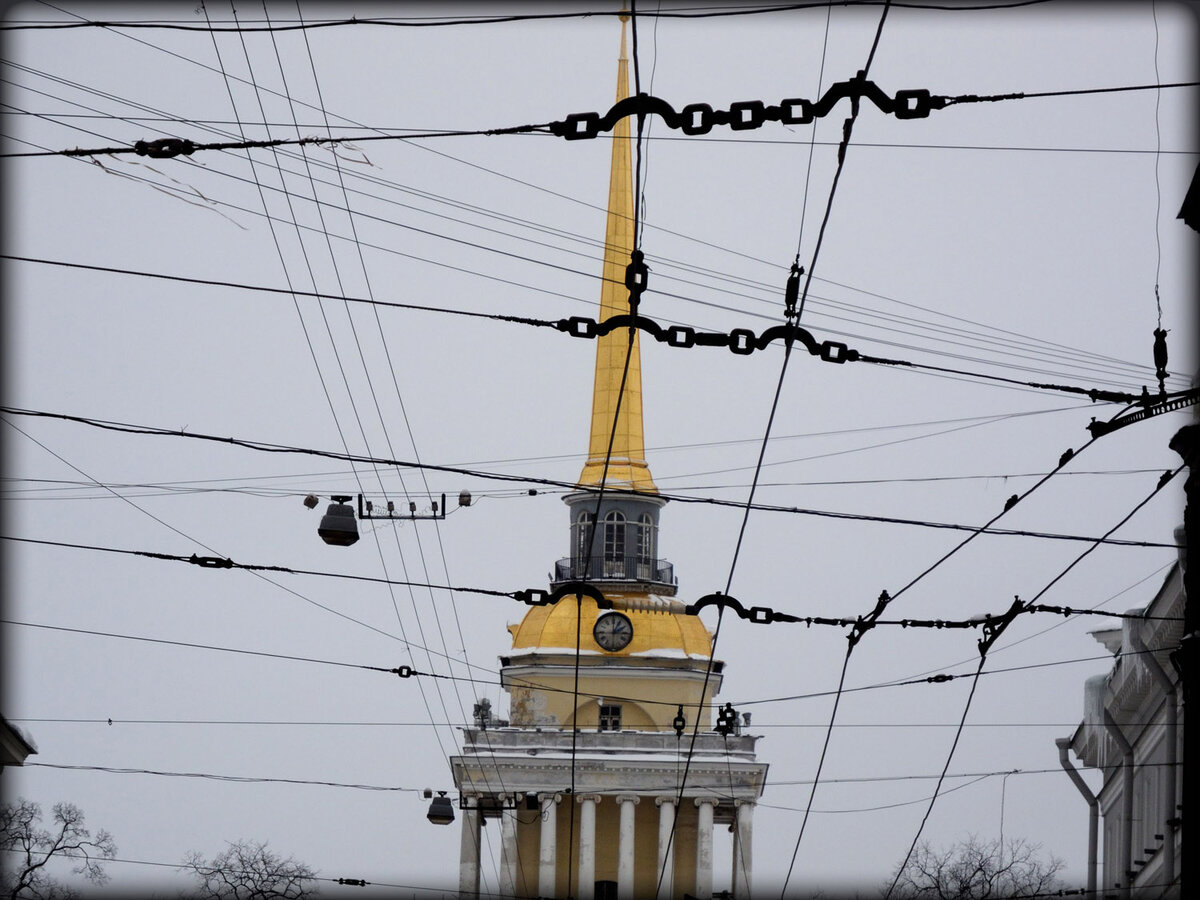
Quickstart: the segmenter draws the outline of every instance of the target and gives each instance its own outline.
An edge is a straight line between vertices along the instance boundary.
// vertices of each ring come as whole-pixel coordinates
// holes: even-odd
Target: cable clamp
[[[754,129],[760,127],[766,119],[764,102],[758,100],[733,102],[729,109],[729,127],[733,130],[741,130]]]
[[[784,124],[810,124],[814,118],[813,104],[809,100],[798,98],[780,100],[780,121]]]
[[[346,878],[339,878],[335,881],[340,885],[355,886],[364,887],[368,885],[368,882],[362,879]]]
[[[191,140],[172,138],[164,138],[150,142],[142,141],[135,142],[134,149],[137,154],[154,158],[170,158],[182,155],[191,155],[197,147]]]
[[[595,112],[569,114],[562,123],[552,123],[551,128],[552,133],[560,134],[567,140],[594,139],[600,133],[601,116]]]
[[[693,328],[685,326],[673,326],[665,332],[665,342],[670,346],[682,348],[690,348],[695,345],[696,337],[696,333]]]
[[[558,329],[566,332],[572,336],[584,338],[595,338],[597,333],[597,322],[591,318],[576,316],[565,320],[560,320],[557,324]]]
[[[550,601],[550,595],[548,591],[541,589],[526,589],[517,591],[512,595],[514,599],[532,606],[547,605]]]
[[[928,683],[944,683],[953,680],[956,676],[947,674],[938,674],[925,679]]]
[[[825,341],[820,346],[820,357],[823,361],[841,364],[847,361],[849,349],[847,345],[843,343],[830,341]]]
[[[389,671],[401,678],[407,678],[411,677],[415,674],[418,674],[409,666],[403,665]]]
[[[927,118],[932,108],[940,108],[945,105],[943,98],[938,98],[939,104],[933,98],[930,91],[926,89],[911,89],[897,91],[894,100],[894,107],[892,111],[897,119]]]
[[[193,554],[187,561],[198,566],[212,568],[231,568],[235,565],[231,559],[218,557],[200,557]]]
[[[686,135],[699,135],[709,133],[714,123],[714,112],[712,107],[705,103],[692,103],[682,109],[680,115],[680,128]]]
[[[730,351],[739,355],[750,355],[755,349],[756,335],[751,329],[735,328],[728,334]]]

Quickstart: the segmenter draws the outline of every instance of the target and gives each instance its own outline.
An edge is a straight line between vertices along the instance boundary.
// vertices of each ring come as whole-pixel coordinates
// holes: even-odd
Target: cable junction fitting
[[[998,617],[986,616],[982,624],[983,636],[979,639],[978,644],[981,660],[985,658],[990,648],[1012,621],[1020,614],[1032,609],[1031,605],[1022,603],[1019,597],[1014,597],[1013,603],[1005,613]]]
[[[892,599],[885,588],[881,593],[873,610],[865,616],[857,619],[848,637],[849,643],[849,650],[853,649],[865,633],[875,626],[876,622]]]

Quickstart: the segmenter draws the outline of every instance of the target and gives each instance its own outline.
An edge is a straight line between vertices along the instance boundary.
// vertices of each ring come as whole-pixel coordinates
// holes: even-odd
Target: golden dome
[[[614,607],[630,619],[633,626],[633,637],[629,645],[620,651],[612,652],[602,650],[593,638],[593,627],[601,612],[594,600],[585,597],[582,602],[582,618],[578,630],[580,652],[620,658],[634,656],[647,657],[662,656],[676,658],[708,658],[712,651],[712,637],[699,617],[665,610],[637,608],[644,605],[645,595],[613,595]],[[508,626],[513,638],[513,650],[567,651],[573,653],[576,646],[578,604],[573,597],[565,597],[552,605],[532,607],[520,624]]]

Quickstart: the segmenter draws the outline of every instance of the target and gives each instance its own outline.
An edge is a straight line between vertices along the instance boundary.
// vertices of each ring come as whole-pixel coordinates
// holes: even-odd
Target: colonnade
[[[643,800],[653,800],[658,808],[657,872],[662,874],[656,896],[661,900],[668,900],[674,895],[674,828],[677,798],[673,795],[640,796],[629,792],[614,795],[584,794],[574,797],[580,808],[577,856],[578,900],[593,900],[596,880],[596,806],[608,795],[619,805],[617,887],[617,900],[634,900],[635,807]],[[540,816],[536,896],[543,898],[555,897],[557,881],[557,819],[559,806],[570,799],[566,793],[538,793]],[[463,807],[459,891],[465,897],[476,897],[480,890],[480,849],[482,818],[476,799],[470,797]],[[736,806],[732,855],[732,892],[735,900],[751,896],[753,801],[738,801]],[[712,897],[714,797],[689,797],[698,809],[695,884],[694,895],[701,898]],[[515,897],[519,888],[526,892],[534,885],[518,885],[517,817],[515,807],[500,810],[501,841],[500,894],[506,897]]]

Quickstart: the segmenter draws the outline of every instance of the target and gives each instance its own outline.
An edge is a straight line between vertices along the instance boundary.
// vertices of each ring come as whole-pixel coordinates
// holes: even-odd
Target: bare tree
[[[48,865],[57,859],[68,859],[79,863],[71,870],[94,884],[102,885],[109,881],[102,862],[115,857],[116,846],[112,836],[102,829],[93,837],[86,827],[83,812],[72,803],[56,803],[53,808],[53,827],[39,828],[43,816],[41,805],[18,797],[17,802],[0,804],[0,892],[13,900],[20,898],[38,898],[44,900],[75,897],[78,893],[51,876]]]
[[[987,898],[1022,898],[1059,891],[1061,884],[1057,876],[1065,864],[1061,858],[1041,855],[1041,845],[1020,839],[982,841],[972,834],[967,840],[944,849],[934,849],[927,841],[918,844],[896,880],[890,896],[896,898],[929,898],[933,900],[983,900]]]
[[[239,900],[266,900],[270,898],[284,898],[294,900],[315,895],[318,891],[315,881],[316,873],[310,866],[270,850],[266,842],[243,840],[228,844],[227,849],[207,861],[197,850],[189,853],[182,868],[194,874],[198,881],[198,887],[194,896],[205,898],[235,898]]]

